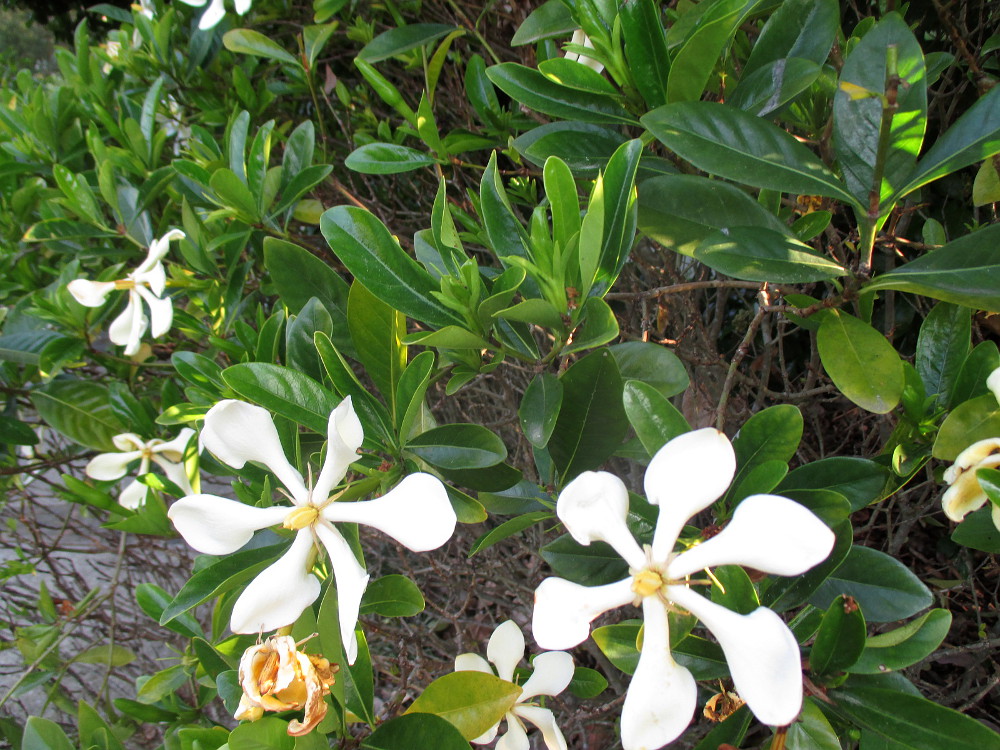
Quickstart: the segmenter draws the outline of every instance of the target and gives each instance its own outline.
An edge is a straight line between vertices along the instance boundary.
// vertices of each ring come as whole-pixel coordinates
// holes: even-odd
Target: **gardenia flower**
[[[564,56],[566,60],[576,61],[587,66],[599,73],[604,70],[604,65],[599,61],[584,54],[573,52],[566,52]],[[594,45],[582,29],[578,29],[574,31],[571,41],[572,44],[582,45],[593,50]]]
[[[128,301],[124,310],[112,323],[109,329],[109,338],[114,344],[126,346],[123,353],[127,356],[134,356],[139,350],[142,337],[150,324],[143,310],[143,300],[149,308],[153,337],[158,338],[170,329],[173,316],[172,301],[167,297],[163,297],[166,283],[166,277],[162,262],[168,251],[170,241],[182,239],[186,236],[181,230],[174,229],[152,243],[144,261],[124,279],[105,282],[96,282],[78,278],[67,285],[67,289],[80,304],[89,307],[102,307],[109,293],[117,289],[128,290]]]
[[[524,684],[515,704],[506,714],[507,731],[496,744],[497,750],[526,750],[529,746],[523,719],[541,729],[544,742],[548,750],[567,750],[566,742],[555,721],[552,711],[530,702],[532,698],[542,695],[551,696],[559,695],[569,684],[575,671],[571,655],[563,651],[541,653],[532,660],[533,672]],[[498,678],[515,683],[514,672],[524,654],[525,642],[521,631],[513,621],[508,620],[497,627],[491,636],[487,648],[487,658],[495,665]],[[478,654],[464,653],[455,658],[455,671],[476,671],[493,674],[490,664]],[[499,726],[499,722],[472,743],[485,744],[495,739]]]
[[[423,472],[409,475],[381,498],[358,502],[336,502],[330,491],[343,479],[363,441],[363,428],[348,397],[330,413],[326,459],[313,487],[307,487],[300,473],[285,458],[274,422],[264,408],[233,400],[223,400],[208,411],[201,436],[204,446],[224,462],[239,470],[250,460],[270,468],[286,490],[292,506],[255,507],[209,494],[190,495],[174,503],[167,513],[181,535],[194,549],[209,555],[227,555],[246,545],[255,531],[279,524],[297,533],[287,553],[259,574],[247,587],[234,605],[229,626],[236,634],[275,630],[290,624],[320,595],[320,581],[311,573],[318,541],[327,550],[336,584],[341,633],[348,660],[352,664],[358,652],[354,629],[369,576],[334,523],[339,522],[366,524],[388,534],[413,551],[426,551],[438,548],[452,536],[457,519],[443,484],[437,478]]]
[[[690,575],[713,566],[735,564],[778,575],[799,575],[828,557],[834,543],[833,532],[805,507],[789,499],[772,495],[753,495],[742,500],[723,532],[677,555],[673,549],[686,521],[721,496],[734,476],[736,464],[733,448],[724,434],[709,428],[683,434],[659,449],[647,468],[644,483],[649,502],[660,507],[652,544],[641,548],[627,528],[628,493],[622,481],[607,472],[585,472],[568,485],[558,499],[556,513],[576,542],[606,541],[630,564],[630,577],[608,585],[587,587],[552,576],[536,589],[532,632],[542,648],[568,649],[588,638],[591,621],[604,612],[632,602],[643,609],[644,631],[640,657],[624,702],[620,725],[624,750],[657,749],[679,736],[691,721],[698,690],[690,672],[671,658],[667,613],[674,608],[691,612],[715,635],[725,655],[737,692],[762,723],[779,726],[793,722],[803,701],[800,655],[796,639],[778,615],[763,606],[744,616],[712,602],[692,589]]]
[[[214,27],[221,21],[225,14],[224,0],[211,0],[208,7],[203,14],[199,22],[199,29],[206,30]],[[243,15],[250,9],[252,0],[234,0],[235,9],[239,15]],[[201,7],[205,5],[208,0],[182,0],[182,2],[194,7]]]
[[[989,438],[974,443],[959,454],[953,465],[946,470],[943,479],[949,486],[942,497],[943,510],[949,519],[956,522],[961,522],[967,514],[979,509],[990,500],[982,488],[976,473],[978,469],[1000,467],[1000,438]],[[1000,529],[1000,506],[990,503],[993,523]]]
[[[140,461],[138,475],[149,473],[151,462],[159,466],[170,480],[186,494],[194,493],[183,462],[184,451],[195,433],[191,428],[184,428],[174,440],[168,442],[158,439],[145,441],[135,433],[124,433],[115,436],[111,439],[120,452],[99,454],[90,461],[85,468],[86,475],[94,479],[108,481],[119,479],[126,474],[128,466],[136,460]],[[119,495],[118,501],[123,507],[134,510],[144,505],[150,487],[135,479]]]
[[[238,708],[234,715],[237,720],[257,721],[265,711],[281,711],[304,710],[303,721],[293,720],[288,723],[288,735],[297,736],[306,734],[322,721],[328,709],[324,696],[329,694],[339,668],[322,657],[298,651],[296,641],[289,635],[275,636],[246,650],[240,660],[238,679],[243,691]]]

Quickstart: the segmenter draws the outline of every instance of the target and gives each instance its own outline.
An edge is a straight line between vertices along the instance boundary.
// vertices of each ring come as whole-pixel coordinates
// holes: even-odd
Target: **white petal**
[[[95,282],[84,279],[77,279],[68,283],[67,288],[73,297],[82,305],[88,307],[100,307],[105,303],[107,295],[115,289],[115,282]]]
[[[135,282],[137,288],[144,288],[148,287],[153,294],[158,297],[162,296],[166,286],[166,273],[162,263],[156,263],[147,270],[141,271],[136,271],[128,276]]]
[[[389,535],[413,551],[426,551],[438,548],[450,539],[454,531],[457,519],[444,486],[437,478],[425,473],[416,473],[407,476],[393,489],[381,497],[372,500],[356,502],[333,502],[321,511],[322,518],[332,522],[351,522],[367,525]]]
[[[222,19],[225,15],[225,10],[223,4],[223,0],[212,0],[212,2],[203,14],[199,22],[199,29],[205,30],[215,27]]]
[[[509,712],[506,717],[507,719],[507,731],[499,740],[496,745],[496,750],[529,750],[530,744],[524,728],[516,717]]]
[[[118,502],[122,507],[132,510],[136,510],[144,505],[149,487],[136,479],[123,489],[119,495]]]
[[[500,721],[483,734],[476,738],[471,740],[472,743],[477,744],[487,744],[493,741],[499,731]]]
[[[284,454],[277,431],[269,413],[261,407],[234,400],[223,400],[212,407],[206,415],[201,437],[205,447],[221,460],[236,469],[242,468],[247,461],[255,461],[264,465],[273,472],[299,505],[305,504],[308,495],[300,473],[291,466]]]
[[[960,453],[957,457],[953,465],[946,470],[943,477],[946,483],[952,484],[965,472],[970,470],[974,467],[979,468],[979,464],[988,458],[1000,455],[1000,438],[988,438],[974,443]]]
[[[169,479],[181,489],[185,496],[189,496],[195,493],[190,483],[184,463],[170,461],[159,455],[154,454],[152,459],[163,471]]]
[[[667,597],[693,613],[713,634],[723,649],[737,692],[761,722],[774,726],[783,726],[791,723],[800,712],[802,701],[802,682],[801,659],[798,645],[792,633],[778,615],[766,608],[759,608],[747,615],[741,615],[712,602],[688,588],[681,586],[670,586],[667,591]]]
[[[486,659],[475,653],[465,653],[456,656],[454,670],[457,671],[475,671],[490,674],[495,674]]]
[[[250,583],[235,603],[229,626],[234,633],[258,633],[277,629],[294,623],[304,610],[316,600],[321,588],[318,579],[309,572],[313,548],[313,535],[304,529],[298,532],[290,548],[284,555],[263,571]]]
[[[109,326],[109,337],[112,342],[125,348],[124,352],[126,356],[131,356],[138,352],[142,336],[147,328],[148,322],[143,312],[140,298],[133,288],[129,290],[128,299],[125,309]]]
[[[561,649],[570,648],[586,640],[590,632],[590,622],[604,612],[631,602],[636,597],[631,588],[632,578],[601,586],[587,587],[556,577],[548,577],[536,588],[532,625],[532,633],[537,644],[544,649]]]
[[[557,725],[552,711],[538,706],[516,705],[512,710],[515,715],[530,722],[541,730],[547,750],[567,750],[565,738]]]
[[[162,261],[166,256],[169,250],[169,241],[184,239],[186,236],[182,230],[176,228],[169,231],[160,238],[153,241],[148,251],[146,259],[138,266],[135,273],[140,274],[147,273]]]
[[[942,504],[944,512],[949,519],[956,522],[962,521],[967,514],[979,509],[988,501],[988,497],[981,487],[973,468],[960,474],[942,496]],[[981,466],[976,468],[991,468],[993,467]]]
[[[251,6],[251,0],[235,0],[235,8],[237,13],[241,15],[245,14],[249,10]]]
[[[190,6],[196,7],[200,7],[204,6],[207,0],[180,0]]]
[[[170,507],[167,514],[177,530],[189,545],[198,551],[206,554],[221,555],[234,552],[250,541],[254,531],[282,523],[289,511],[288,507],[255,508],[236,501],[207,494],[197,494],[181,498]]]
[[[190,428],[183,428],[175,438],[169,441],[163,442],[151,447],[153,454],[159,454],[168,460],[175,463],[181,461],[192,437],[196,434],[194,430]]]
[[[681,578],[704,568],[730,564],[747,566],[763,572],[786,576],[801,574],[826,559],[833,547],[835,540],[834,534],[823,522],[804,506],[787,498],[773,495],[754,495],[744,499],[737,508],[730,522],[721,533],[681,554],[669,564],[668,573],[671,578]]]
[[[135,433],[124,433],[113,436],[112,442],[119,451],[141,451],[146,447],[146,443],[141,436]]]
[[[357,656],[357,640],[354,632],[359,613],[361,600],[370,577],[355,556],[353,551],[338,531],[326,523],[317,523],[312,527],[330,555],[330,564],[334,573],[337,590],[339,616],[342,640],[348,662],[353,664]]]
[[[1000,367],[997,367],[988,377],[986,383],[988,389],[992,392],[999,403],[1000,403]]]
[[[514,671],[524,655],[525,641],[520,629],[513,621],[507,620],[496,628],[490,637],[487,648],[487,658],[497,667],[497,675],[502,679],[510,682],[514,682]]]
[[[313,494],[317,502],[321,502],[328,497],[332,489],[346,474],[350,464],[357,459],[357,452],[363,441],[363,427],[353,408],[351,398],[347,397],[331,412],[328,422],[328,435],[327,452],[324,464],[315,484]]]
[[[126,474],[128,465],[142,456],[141,451],[131,451],[131,452],[98,454],[85,466],[85,474],[94,479],[105,481],[117,480]]]
[[[151,335],[156,338],[165,334],[170,328],[172,324],[173,312],[172,300],[168,297],[162,298],[156,296],[149,290],[141,286],[136,286],[135,291],[146,303],[150,308]]]
[[[652,546],[654,560],[662,562],[667,559],[685,522],[720,497],[731,483],[736,468],[735,453],[729,440],[724,434],[712,428],[705,428],[678,436],[663,446],[652,459],[645,474],[644,487],[649,502],[661,506]]]
[[[568,531],[578,543],[587,546],[594,541],[604,541],[611,545],[626,561],[633,568],[639,569],[645,566],[645,555],[627,528],[628,493],[624,484],[618,477],[606,472],[584,472],[567,485],[558,498],[556,512]]]
[[[677,738],[690,723],[696,706],[697,688],[691,673],[674,661],[670,652],[667,613],[664,604],[655,597],[646,597],[643,601],[644,622],[643,643],[638,664],[628,689],[622,710],[621,721],[622,747],[626,750],[642,750],[659,748]]]
[[[554,696],[560,694],[569,685],[575,671],[572,656],[564,651],[553,651],[541,653],[532,660],[533,672],[522,687],[522,693],[517,702],[525,702],[538,695]]]

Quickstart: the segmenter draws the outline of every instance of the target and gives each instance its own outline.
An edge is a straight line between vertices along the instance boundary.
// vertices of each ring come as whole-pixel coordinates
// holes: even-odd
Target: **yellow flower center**
[[[299,530],[307,527],[313,524],[318,517],[319,513],[318,509],[310,504],[292,509],[285,518],[283,522],[283,527],[292,530]]]
[[[630,589],[640,597],[646,597],[654,594],[660,590],[664,585],[664,580],[660,574],[653,570],[648,568],[644,568],[634,575]]]

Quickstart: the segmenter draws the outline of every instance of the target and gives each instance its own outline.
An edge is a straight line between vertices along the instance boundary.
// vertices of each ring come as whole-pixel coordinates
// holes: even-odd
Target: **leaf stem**
[[[866,276],[870,275],[876,230],[881,213],[881,185],[884,174],[892,134],[891,130],[893,118],[898,108],[898,91],[900,80],[898,73],[898,45],[889,45],[886,50],[886,62],[885,95],[882,99],[882,112],[876,156],[873,171],[872,185],[869,195],[869,205],[866,220],[862,222],[860,248],[864,260],[860,269],[861,273]]]

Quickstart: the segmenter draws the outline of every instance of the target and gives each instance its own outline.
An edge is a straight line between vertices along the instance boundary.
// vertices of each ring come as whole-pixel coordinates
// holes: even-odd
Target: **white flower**
[[[550,696],[559,695],[569,684],[574,674],[573,657],[563,651],[541,653],[532,660],[533,672],[524,684],[515,704],[506,714],[507,731],[496,744],[497,750],[526,750],[529,746],[523,719],[541,729],[544,742],[548,750],[566,750],[567,745],[551,711],[528,701],[541,695]],[[521,631],[513,621],[508,620],[497,627],[490,638],[487,649],[487,658],[495,665],[498,678],[511,682],[515,682],[514,671],[524,654],[525,642]],[[476,671],[492,674],[493,671],[486,660],[473,652],[456,656],[455,671]],[[471,741],[477,744],[487,744],[495,738],[499,727],[499,722],[484,734]]]
[[[199,29],[206,30],[214,27],[221,21],[225,14],[224,0],[211,0],[208,7],[203,14],[199,22]],[[252,0],[234,0],[236,12],[240,15],[244,15],[251,7]],[[205,5],[208,0],[182,0],[185,4],[195,7],[201,7]]]
[[[986,468],[1000,468],[1000,438],[989,438],[974,443],[959,454],[953,465],[946,470],[943,477],[945,482],[950,485],[942,497],[943,510],[948,518],[956,522],[962,521],[967,514],[980,508],[990,500],[978,481],[976,470]],[[992,521],[1000,530],[1000,506],[991,503]],[[990,380],[994,380],[993,376],[1000,372],[998,369],[990,376]]]
[[[151,1],[152,0],[139,0],[138,2],[132,4],[132,9],[139,12],[139,14],[151,20],[155,17],[155,7]]]
[[[597,60],[584,54],[573,52],[566,52],[564,56],[566,60],[576,61],[590,68],[599,73],[604,70],[604,65]],[[574,31],[571,41],[572,44],[581,45],[590,49],[595,47],[589,38],[581,28]]]
[[[85,467],[85,474],[93,479],[109,481],[119,479],[125,475],[129,464],[140,460],[138,475],[149,473],[151,462],[159,466],[170,480],[188,495],[193,492],[183,461],[183,454],[195,431],[185,427],[176,438],[168,442],[157,439],[145,441],[135,433],[124,433],[112,437],[114,445],[122,452],[98,454]],[[134,510],[145,504],[148,486],[135,479],[119,495],[118,501],[123,507]]]
[[[679,736],[691,721],[698,693],[691,673],[673,660],[669,647],[668,608],[675,607],[691,612],[713,632],[725,655],[737,691],[760,721],[777,727],[792,722],[801,708],[802,682],[799,648],[793,635],[778,615],[763,606],[744,616],[712,602],[689,587],[691,575],[712,566],[735,564],[778,575],[798,575],[826,559],[834,543],[834,533],[803,505],[775,495],[752,495],[741,502],[723,532],[677,555],[672,551],[686,520],[704,509],[724,493],[735,473],[735,455],[729,440],[711,427],[681,435],[663,446],[651,460],[643,481],[649,502],[660,507],[652,544],[642,549],[626,527],[628,492],[619,478],[604,472],[585,472],[568,485],[557,500],[557,514],[577,543],[607,542],[630,564],[630,577],[608,585],[588,587],[550,576],[536,590],[532,632],[542,648],[568,649],[588,638],[591,621],[607,610],[631,603],[642,604],[644,633],[640,657],[623,705],[621,729],[624,750],[657,749]]]
[[[152,322],[152,337],[157,338],[167,332],[172,325],[173,311],[171,299],[163,296],[166,283],[166,277],[162,262],[168,251],[170,240],[184,239],[185,235],[181,230],[174,229],[153,242],[144,261],[124,279],[106,282],[95,282],[78,278],[67,285],[67,289],[80,304],[89,307],[99,307],[103,305],[108,294],[117,289],[127,289],[129,293],[125,309],[112,323],[109,329],[109,338],[114,344],[126,346],[123,353],[127,356],[134,356],[139,350],[142,337]],[[149,306],[150,319],[143,313],[143,301]]]
[[[426,551],[438,548],[451,537],[457,520],[443,483],[425,472],[409,475],[382,497],[362,502],[336,502],[330,491],[344,478],[363,441],[363,429],[348,396],[330,415],[326,459],[313,487],[307,487],[300,473],[285,458],[273,420],[264,408],[233,400],[219,402],[207,413],[201,437],[205,447],[230,466],[239,469],[252,460],[270,468],[286,490],[293,505],[262,508],[207,494],[190,495],[171,505],[168,515],[181,535],[195,550],[215,556],[235,552],[249,541],[256,530],[280,524],[297,532],[289,550],[248,585],[233,607],[230,626],[235,633],[254,633],[273,630],[293,623],[320,594],[320,581],[311,573],[318,541],[327,550],[336,584],[342,638],[350,664],[358,655],[354,629],[369,576],[334,523],[341,522],[365,524],[388,534],[413,551]]]

